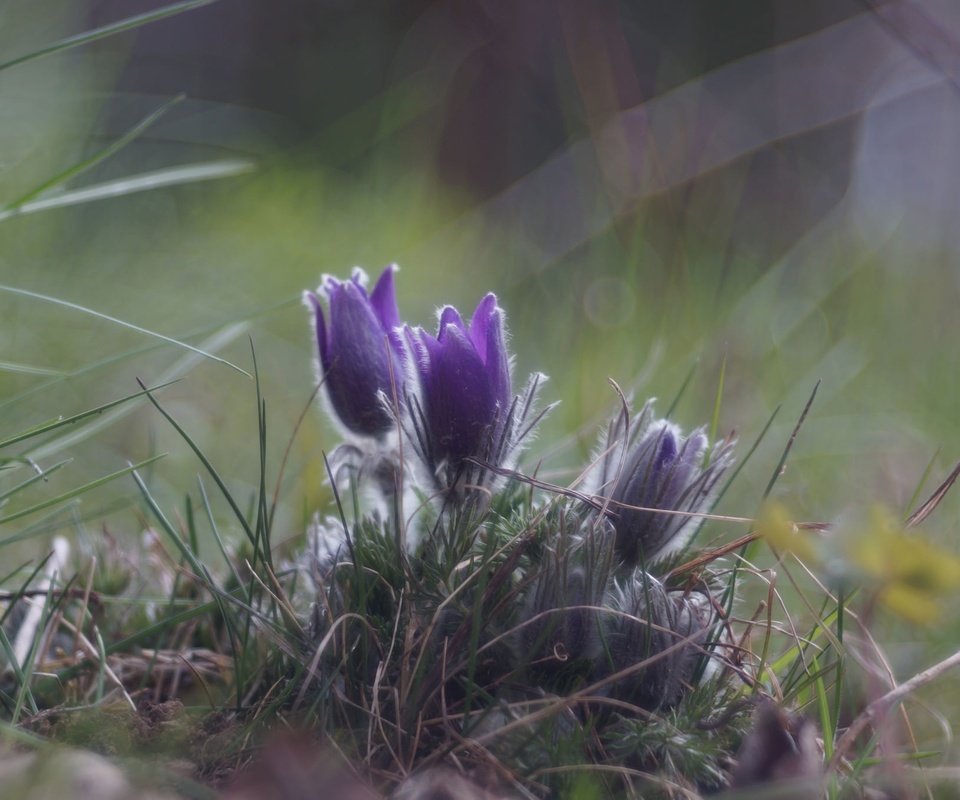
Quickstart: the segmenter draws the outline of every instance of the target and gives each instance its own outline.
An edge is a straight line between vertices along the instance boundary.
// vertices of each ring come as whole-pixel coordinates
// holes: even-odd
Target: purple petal
[[[467,329],[458,311],[453,306],[444,306],[441,313],[438,329],[437,340],[442,342],[445,337],[445,332],[448,326],[452,325],[462,332],[466,332]]]
[[[657,452],[652,469],[654,475],[660,475],[673,463],[677,456],[677,442],[676,437],[669,425],[665,425],[659,435],[659,439],[657,445]]]
[[[314,292],[305,292],[304,297],[313,313],[315,333],[320,361],[324,371],[327,369],[327,338],[326,323],[319,298]]]
[[[399,269],[396,264],[391,264],[385,268],[371,294],[369,300],[372,307],[385,331],[390,332],[402,325],[395,294],[395,289],[393,275]]]
[[[491,314],[487,324],[485,349],[487,372],[489,377],[494,398],[503,410],[510,404],[511,396],[510,363],[505,344],[503,313],[500,308],[496,307]]]
[[[430,366],[425,388],[432,439],[438,460],[445,458],[456,464],[465,457],[479,455],[482,433],[492,422],[496,413],[496,404],[484,365],[472,344],[454,321],[442,329],[435,346],[426,337],[423,342],[430,353]]]
[[[392,386],[391,373],[398,384],[402,381],[402,367],[392,348],[388,346],[384,332],[362,287],[351,280],[332,288],[330,295],[330,325],[326,343],[327,357],[322,362],[327,375],[327,391],[335,411],[346,426],[356,432],[368,435],[382,433],[393,424],[378,398],[378,392],[383,391],[389,394]]]
[[[362,296],[366,299],[368,296],[366,289],[369,279],[367,273],[363,268],[357,266],[352,269],[351,273],[350,280],[357,288],[361,290]]]
[[[701,428],[692,433],[685,443],[680,455],[680,460],[694,468],[699,468],[706,450],[708,441],[707,436],[702,432]]]
[[[429,369],[429,353],[425,344],[425,340],[432,337],[421,327],[414,328],[405,323],[401,331],[403,339],[406,344],[407,351],[412,357],[412,362],[418,375],[422,381],[426,379]]]
[[[494,324],[493,315],[497,307],[497,301],[494,293],[488,293],[477,306],[471,319],[470,328],[470,338],[483,362],[488,363],[488,336],[490,329]]]

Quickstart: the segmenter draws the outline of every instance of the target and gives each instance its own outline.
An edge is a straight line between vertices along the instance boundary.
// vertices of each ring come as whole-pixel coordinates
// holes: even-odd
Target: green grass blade
[[[664,415],[664,419],[671,419],[675,410],[685,393],[692,379],[699,364],[698,358],[691,366]]]
[[[46,500],[29,507],[0,518],[0,524],[5,524],[45,509],[61,504],[93,489],[110,482],[137,469],[152,463],[163,457],[167,454],[159,454],[132,466],[119,470],[75,488],[69,491]],[[12,536],[0,541],[0,547],[18,540],[20,536]]]
[[[257,538],[248,521],[216,469],[196,443],[166,410],[159,404],[150,391],[146,391],[147,397],[164,418],[169,422],[188,445],[206,469],[220,490],[241,526],[252,546],[256,549],[257,543]],[[147,389],[142,382],[138,380],[142,388]]]
[[[3,70],[90,43],[161,20],[180,13],[211,4],[217,0],[184,0],[183,2],[175,3],[156,10],[132,16],[112,23],[61,39],[40,49],[1,63],[0,70]]]
[[[104,412],[117,406],[121,405],[146,394],[148,390],[142,390],[69,417],[45,422],[7,439],[0,441],[0,449],[55,430],[62,427],[68,426],[87,418],[100,415]],[[170,385],[177,381],[168,381],[152,387],[149,391],[156,391]]]
[[[258,558],[272,573],[273,567],[270,538],[269,517],[269,500],[267,492],[267,466],[266,462],[267,448],[267,420],[265,400],[262,395],[259,373],[254,345],[251,338],[250,343],[257,403],[259,474],[256,521],[257,544],[251,562],[251,567],[255,568]]]
[[[0,507],[2,507],[4,501],[33,484],[41,480],[44,480],[64,466],[72,461],[72,459],[66,459],[53,465],[46,470],[42,470],[4,492],[0,492]]]
[[[10,209],[0,211],[0,223],[12,217],[102,200],[115,198],[145,191],[237,176],[255,170],[256,163],[248,159],[222,159],[220,160],[165,168],[129,176],[39,198]]]
[[[137,471],[137,467],[131,466],[130,471],[147,504],[162,528],[179,552],[181,556],[190,566],[196,576],[200,577],[204,575],[205,569],[199,560],[166,517],[147,486]]]
[[[207,518],[219,550],[234,578],[238,586],[243,584],[235,565],[229,555],[224,540],[216,523],[206,490],[202,479],[198,474],[197,479],[201,498]]]
[[[818,710],[820,718],[820,727],[823,734],[824,759],[829,762],[833,756],[834,742],[834,729],[825,686],[817,655],[812,655],[812,661],[816,675],[814,682],[816,693]]]
[[[71,448],[93,436],[100,431],[109,427],[134,411],[135,407],[132,403],[124,408],[114,409],[89,422],[77,429],[52,440],[29,449],[28,454],[32,459],[42,459]],[[160,376],[159,387],[174,382],[195,367],[203,358],[195,353],[186,353]],[[204,341],[203,350],[217,350],[232,341],[247,328],[247,323],[240,322],[226,327],[217,334]]]
[[[42,612],[35,635],[25,660],[26,667],[22,674],[22,680],[18,688],[14,710],[12,716],[12,721],[17,722],[25,705],[34,713],[37,713],[38,707],[30,686],[32,681],[36,662],[41,644],[45,638],[45,633],[52,617],[64,602],[68,595],[68,591],[56,592],[51,581],[48,590],[45,594]],[[71,588],[68,582],[66,589]]]
[[[710,507],[710,511],[717,505],[727,492],[746,464],[754,454],[768,432],[781,408],[781,406],[777,406],[774,410],[761,431],[743,458],[739,460],[728,479],[719,492]]]
[[[703,456],[702,467],[704,470],[709,465],[713,450],[716,444],[717,434],[725,380],[726,360],[726,356],[724,356],[721,367],[708,436],[708,440],[710,444]]]
[[[153,331],[84,306],[50,296],[24,289],[0,284],[0,291],[15,295],[53,304],[89,315],[110,322],[119,326],[163,341],[193,352],[211,360],[225,365],[247,377],[252,377],[248,372],[226,360],[177,339]]]
[[[165,103],[142,120],[125,134],[93,155],[62,171],[7,205],[5,211],[14,212],[49,191],[66,183],[73,178],[94,167],[122,149],[137,138],[170,109],[184,99],[185,95],[181,94]]]
[[[0,361],[0,371],[10,372],[20,374],[51,377],[61,377],[65,374],[61,371],[53,369],[5,361]]]
[[[3,652],[18,687],[24,686],[26,682],[21,666],[18,662],[14,653],[12,644],[10,642],[5,630],[0,626],[0,648]],[[32,703],[31,711],[35,713],[38,710],[31,694],[28,698],[28,702]]]
[[[162,342],[150,342],[122,351],[63,373],[48,380],[40,382],[33,386],[0,401],[0,410],[24,401],[36,394],[45,392],[66,380],[85,376],[103,368],[121,363],[128,359],[151,352],[166,345]],[[243,332],[246,328],[246,323],[255,318],[261,317],[283,308],[301,304],[300,295],[256,309],[246,314],[232,317],[233,323],[226,326],[220,321],[193,330],[181,337],[185,339],[206,336],[216,331]],[[223,343],[223,336],[217,335],[212,340]],[[209,343],[202,347],[207,350],[217,349]],[[178,372],[175,366],[167,375]]]
[[[793,445],[804,422],[809,412],[820,386],[821,382],[819,379],[815,385],[811,394],[785,446],[780,459],[763,494],[763,500],[769,496],[782,473],[783,469]]]

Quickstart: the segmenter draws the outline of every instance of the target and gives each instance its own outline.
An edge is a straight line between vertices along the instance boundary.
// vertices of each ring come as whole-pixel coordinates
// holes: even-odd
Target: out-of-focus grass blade
[[[0,524],[8,523],[44,509],[60,504],[111,481],[163,458],[166,454],[158,454],[135,465],[114,472],[59,495],[29,507],[0,518]],[[16,541],[18,537],[14,536],[0,541],[0,546]]]
[[[709,439],[710,445],[704,453],[702,464],[704,470],[709,464],[712,456],[712,452],[716,445],[718,427],[725,380],[726,360],[726,356],[724,356],[721,366],[709,433]]]
[[[114,198],[153,189],[231,177],[252,171],[257,166],[254,161],[247,159],[224,159],[220,160],[166,168],[138,174],[40,198],[0,212],[0,222],[15,216],[105,199]]]
[[[1,63],[0,71],[50,55],[80,46],[172,16],[190,10],[211,4],[217,0],[185,0],[158,9],[133,16],[96,28],[81,33],[66,37],[40,49]]]
[[[692,379],[699,364],[699,357],[691,366],[673,399],[669,406],[666,410],[664,415],[665,419],[671,419],[676,408],[686,391]]]
[[[819,714],[825,760],[829,763],[833,756],[835,735],[834,720],[839,718],[840,707],[836,707],[836,714],[832,716],[830,710],[824,679],[817,657],[813,655],[813,664],[816,676],[813,682],[816,693],[817,706]],[[837,780],[832,776],[827,788],[827,797],[831,800],[837,800],[838,796]]]
[[[29,456],[34,459],[48,458],[61,451],[70,449],[81,441],[89,438],[101,430],[114,424],[121,418],[134,410],[134,405],[123,408],[115,409],[77,430],[70,432],[51,441],[44,443],[29,451]],[[247,329],[247,323],[240,322],[229,326],[203,343],[203,350],[208,351],[215,350],[226,345]],[[186,373],[200,360],[201,356],[194,353],[188,353],[161,376],[160,387]]]
[[[227,550],[224,540],[216,523],[212,508],[201,476],[197,476],[200,494],[206,515],[220,552],[232,574],[237,585],[242,585],[242,581],[234,563]]]
[[[62,518],[64,512],[69,511],[68,507],[54,508],[45,514],[41,514],[38,519],[21,528],[18,533],[0,542],[0,546],[7,544],[36,538],[55,531],[62,530],[64,526]]]
[[[817,676],[814,681],[816,691],[821,730],[823,735],[824,759],[829,762],[833,755],[834,731],[825,684],[817,656],[813,654],[812,661]]]
[[[252,546],[256,551],[258,538],[245,516],[217,470],[199,447],[179,423],[160,405],[151,392],[147,390],[147,397],[154,406],[174,428],[195,454],[204,466],[217,485],[239,523]]]
[[[42,184],[8,204],[5,211],[15,215],[21,208],[42,195],[64,184],[70,180],[105,160],[137,138],[169,109],[183,100],[185,95],[181,94],[175,97],[150,114],[125,134],[118,139],[88,158],[72,166],[49,179]]]
[[[61,377],[64,373],[58,370],[10,362],[0,361],[0,371],[10,372],[31,375]]]
[[[14,653],[12,645],[4,630],[0,627],[0,646],[5,656],[8,665],[15,678],[18,687],[28,687],[21,667]],[[32,712],[37,713],[38,709],[32,694],[27,688],[25,698]]]
[[[144,389],[113,401],[66,418],[57,419],[40,424],[5,440],[0,440],[0,449],[36,436],[44,434],[61,427],[73,424],[83,419],[101,414],[114,407],[146,394]],[[169,381],[150,388],[151,392],[169,385],[176,381]]]
[[[55,464],[47,469],[36,473],[29,478],[14,486],[8,490],[0,493],[0,506],[10,497],[21,491],[36,482],[45,479],[64,466],[72,461],[72,459],[65,459]]]
[[[785,464],[802,426],[811,408],[820,385],[819,379],[815,385],[807,402],[785,446],[780,459],[777,464],[772,474],[769,482],[763,494],[764,501],[770,494],[781,475]]]
[[[768,432],[781,408],[781,406],[777,406],[774,410],[761,431],[743,458],[737,464],[729,478],[718,493],[714,501],[708,510],[712,510],[724,496],[743,468],[753,455],[765,437]]]
[[[147,353],[165,345],[164,342],[152,342],[137,346],[59,374],[0,401],[0,410],[25,400],[34,394],[41,393],[65,380],[83,376],[133,357]],[[258,317],[264,316],[282,308],[301,304],[300,295],[257,309],[251,312],[234,317],[234,325],[239,325]],[[183,334],[180,338],[187,339],[202,336],[207,336],[213,331],[218,331],[224,328],[224,322],[218,321]],[[208,350],[217,349],[211,345],[205,344],[202,349]],[[226,331],[237,330],[241,332],[246,329],[227,327]],[[210,341],[221,341],[220,337],[213,337]],[[178,368],[174,367],[168,374],[173,374]]]
[[[46,740],[28,731],[17,725],[13,725],[6,721],[0,721],[0,738],[8,742],[16,743],[28,747],[39,747],[48,743]]]
[[[166,342],[191,351],[211,360],[221,363],[239,372],[247,377],[252,377],[247,371],[232,363],[211,353],[179,340],[120,319],[75,303],[21,288],[0,284],[0,291],[68,308],[110,322],[119,326]]]
[[[905,523],[912,512],[909,510],[915,508],[919,500],[922,490],[926,483],[941,452],[941,448],[937,447],[922,473],[910,498],[905,506],[903,521]]]
[[[960,463],[959,461],[947,478],[941,483],[930,497],[908,517],[904,524],[906,528],[912,528],[923,523],[942,501],[946,495],[960,476]]]

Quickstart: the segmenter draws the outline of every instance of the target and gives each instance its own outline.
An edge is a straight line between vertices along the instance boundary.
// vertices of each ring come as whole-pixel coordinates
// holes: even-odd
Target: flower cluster
[[[511,465],[522,443],[544,413],[530,419],[535,394],[544,376],[534,375],[523,392],[514,397],[511,386],[511,359],[507,350],[504,314],[492,292],[482,299],[467,322],[452,305],[441,308],[437,334],[401,323],[393,281],[396,265],[387,266],[370,295],[366,291],[366,275],[358,268],[347,282],[325,276],[317,293],[307,292],[304,299],[313,312],[320,376],[333,416],[354,439],[377,446],[399,431],[412,447],[434,489],[463,496],[466,488],[489,486],[498,468]],[[324,314],[318,294],[327,297],[329,322]]]
[[[709,588],[704,585],[694,590],[670,586],[646,570],[624,564],[615,553],[616,532],[610,520],[587,516],[580,525],[580,533],[571,541],[557,536],[533,568],[522,619],[515,638],[517,656],[539,683],[559,692],[587,682],[596,685],[595,693],[647,709],[668,708],[676,704],[703,674],[714,672],[707,668],[719,619]]]
[[[473,585],[456,602],[502,609],[509,632],[484,629],[491,646],[506,647],[510,674],[526,673],[538,687],[559,691],[594,682],[601,695],[650,709],[674,706],[702,673],[719,621],[709,589],[672,586],[659,569],[668,555],[688,544],[714,499],[721,477],[732,459],[732,441],[710,444],[703,428],[686,436],[674,423],[654,417],[652,400],[634,417],[626,410],[612,421],[587,476],[587,499],[561,506],[556,518],[543,507],[534,554],[491,585],[517,588],[509,600],[483,599]],[[304,296],[313,316],[320,376],[328,406],[359,453],[376,453],[380,464],[388,462],[400,441],[413,456],[413,476],[423,495],[441,498],[441,509],[457,508],[469,500],[482,509],[505,468],[512,468],[525,439],[545,412],[533,413],[535,397],[544,377],[534,374],[522,392],[514,394],[504,313],[493,294],[485,295],[467,320],[452,305],[441,308],[436,332],[402,323],[393,286],[396,267],[389,266],[368,295],[365,275],[358,269],[348,281],[324,277],[319,293]],[[322,628],[345,595],[355,558],[375,557],[377,566],[366,569],[382,576],[391,570],[402,583],[396,560],[374,540],[349,538],[338,522],[317,529],[311,560],[315,581],[331,583],[317,625]],[[470,611],[443,601],[443,593],[423,605],[438,609],[427,641],[444,640],[454,651],[475,635]],[[452,570],[470,563],[470,547],[477,534],[473,527],[452,551]],[[439,550],[410,550],[428,573]]]

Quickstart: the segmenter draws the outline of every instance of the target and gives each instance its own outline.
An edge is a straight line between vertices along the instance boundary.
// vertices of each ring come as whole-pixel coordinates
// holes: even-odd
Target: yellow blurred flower
[[[868,581],[874,584],[878,592],[878,599],[892,611],[912,622],[927,623],[935,621],[945,609],[945,594],[960,587],[960,558],[922,538],[918,532],[907,533],[895,516],[885,508],[877,507],[872,510],[868,525],[850,537],[847,556],[852,566]]]

